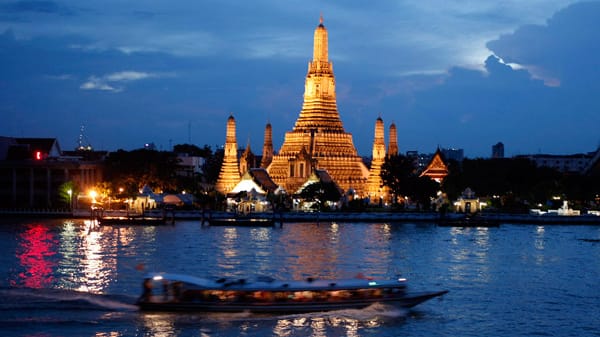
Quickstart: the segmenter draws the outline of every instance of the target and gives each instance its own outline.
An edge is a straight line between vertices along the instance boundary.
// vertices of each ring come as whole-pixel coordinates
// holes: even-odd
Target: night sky
[[[226,121],[231,112],[236,117],[238,145],[245,146],[249,141],[255,154],[261,154],[265,123],[272,123],[274,147],[280,149],[285,131],[291,131],[301,109],[307,65],[312,57],[313,34],[322,13],[329,36],[329,54],[336,78],[338,106],[346,131],[353,134],[358,153],[367,156],[371,153],[376,117],[382,116],[387,130],[391,121],[397,125],[400,151],[434,152],[436,147],[463,148],[467,157],[490,157],[492,144],[504,142],[507,155],[544,153],[559,154],[585,153],[596,150],[600,142],[600,3],[561,0],[493,1],[474,0],[454,1],[263,0],[245,1],[118,1],[114,0],[4,1],[0,1],[0,136],[57,138],[63,150],[75,149],[81,124],[90,143],[98,150],[134,149],[152,141],[162,151],[181,143],[216,146],[224,145]]]

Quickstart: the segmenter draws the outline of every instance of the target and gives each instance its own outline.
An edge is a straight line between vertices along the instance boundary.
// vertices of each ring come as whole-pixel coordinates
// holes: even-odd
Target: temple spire
[[[351,134],[345,131],[337,108],[333,65],[328,58],[328,32],[323,23],[323,18],[321,14],[318,25],[314,31],[314,44],[313,57],[308,64],[308,70],[305,81],[304,99],[301,111],[292,131],[286,132],[283,144],[267,169],[272,179],[287,191],[293,193],[304,184],[312,168],[326,170],[333,180],[344,190],[352,190],[360,194],[364,188],[369,172],[354,146]]]
[[[326,28],[321,24],[314,30],[314,45],[313,60],[308,63],[308,71],[305,82],[304,100],[302,110],[294,128],[295,131],[309,132],[315,129],[321,130],[326,129],[333,132],[344,132],[343,126],[337,108],[335,88],[335,81],[332,62],[328,61],[328,34]]]
[[[323,17],[321,14],[320,19],[320,23],[315,30],[314,37],[314,44],[313,61],[315,62],[319,61],[324,62],[328,62],[328,33],[323,23]]]
[[[393,121],[389,128],[389,142],[387,154],[389,156],[394,156],[398,155],[399,150],[398,146],[397,137],[397,131],[396,126],[394,122]]]
[[[231,191],[239,181],[240,177],[240,173],[238,164],[236,132],[236,124],[233,115],[231,114],[227,122],[225,147],[224,148],[224,156],[223,161],[215,189],[221,193],[225,194]]]
[[[266,168],[269,166],[273,159],[273,154],[272,131],[272,127],[270,123],[267,123],[265,130],[264,138],[263,151],[261,162],[261,168]]]
[[[366,192],[368,193],[371,203],[382,203],[387,200],[388,190],[383,186],[383,182],[381,176],[381,168],[384,163],[385,159],[384,123],[381,117],[377,117],[374,132],[374,138],[372,154],[371,168],[370,168],[366,186]]]

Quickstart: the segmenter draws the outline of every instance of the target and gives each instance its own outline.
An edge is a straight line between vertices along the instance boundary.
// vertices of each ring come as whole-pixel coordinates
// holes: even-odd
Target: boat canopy
[[[406,279],[402,278],[394,280],[358,279],[360,278],[329,280],[308,278],[305,280],[294,280],[286,281],[278,280],[268,277],[260,276],[253,280],[239,279],[224,279],[213,280],[180,274],[164,273],[149,273],[146,278],[156,281],[181,282],[196,287],[206,289],[234,290],[255,291],[294,291],[317,290],[335,290],[342,289],[349,290],[356,289],[381,288],[392,287],[397,288],[406,286]]]

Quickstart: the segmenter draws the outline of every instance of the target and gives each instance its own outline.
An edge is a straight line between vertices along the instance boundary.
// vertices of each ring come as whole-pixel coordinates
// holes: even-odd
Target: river
[[[0,335],[5,336],[287,336],[600,336],[600,226],[547,226],[506,224],[493,228],[463,228],[439,227],[434,224],[390,223],[287,223],[280,228],[206,227],[195,221],[178,221],[172,226],[95,226],[83,220],[5,219],[0,222],[0,296]],[[175,272],[205,277],[246,278],[256,274],[282,278],[351,278],[359,273],[376,278],[406,277],[412,290],[450,290],[441,300],[435,299],[407,311],[376,305],[364,309],[293,315],[141,313],[133,304],[140,293],[143,275],[148,270]]]

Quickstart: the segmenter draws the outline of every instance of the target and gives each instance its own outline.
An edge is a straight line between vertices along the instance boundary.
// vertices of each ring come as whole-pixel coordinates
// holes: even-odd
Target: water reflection
[[[388,224],[379,224],[375,225],[371,225],[365,228],[366,232],[361,241],[356,243],[359,249],[352,250],[354,255],[351,259],[363,258],[364,262],[360,268],[360,272],[371,277],[384,277],[389,274],[399,274],[396,270],[390,271],[389,268],[393,266],[393,255],[392,248],[390,244],[391,240],[391,226]]]
[[[338,237],[337,233],[338,229],[337,225],[319,225],[315,224],[299,225],[290,224],[288,227],[293,229],[284,232],[280,240],[284,245],[278,245],[277,249],[283,251],[276,254],[285,257],[284,273],[295,279],[302,279],[307,277],[334,278],[338,275],[334,267],[339,263],[339,259],[345,255],[344,247],[339,247]]]
[[[475,228],[463,228],[455,227],[450,230],[451,237],[450,242],[449,253],[451,257],[451,263],[450,272],[452,280],[462,281],[474,278],[481,282],[489,282],[490,278],[489,256],[490,242],[490,228],[481,227]]]
[[[364,321],[352,315],[355,314],[360,317],[370,313],[369,309],[365,312],[360,311],[346,312],[335,312],[319,316],[309,314],[298,317],[282,318],[278,319],[273,329],[273,336],[286,337],[292,335],[293,332],[302,332],[301,335],[306,336],[318,337],[334,335],[345,336],[360,336],[359,331],[367,327],[372,328],[382,325],[379,318],[369,318]]]
[[[109,285],[116,269],[119,242],[112,239],[110,235],[106,235],[96,222],[86,220],[78,226],[69,221],[65,222],[61,228],[59,250],[61,258],[59,262],[58,272],[64,276],[59,285],[63,288],[96,293],[103,293]]]
[[[375,224],[371,225],[338,223],[327,224],[306,224],[298,225],[290,224],[287,231],[283,232],[278,241],[282,243],[274,247],[276,256],[286,256],[284,276],[299,279],[308,277],[327,278],[344,278],[353,277],[359,272],[369,276],[380,277],[385,276],[390,273],[389,269],[394,267],[392,262],[393,254],[391,243],[392,232],[390,224]]]
[[[58,242],[54,235],[45,224],[29,224],[24,232],[20,233],[18,238],[19,244],[17,247],[16,255],[24,271],[19,274],[20,282],[13,281],[11,285],[22,285],[32,288],[40,288],[49,287],[52,283],[54,278],[53,273],[53,268],[57,265],[53,258],[56,253],[56,247]]]
[[[174,319],[173,315],[161,314],[143,314],[141,317],[143,325],[145,329],[144,334],[145,336],[166,337],[177,336],[178,334],[175,328],[174,323]]]
[[[546,242],[545,233],[545,227],[543,226],[536,226],[536,230],[534,242],[534,246],[536,250],[535,254],[535,258],[536,264],[541,265],[545,264],[545,254],[543,251],[545,248],[545,240]]]
[[[225,272],[223,276],[229,277],[234,276],[238,268],[241,263],[238,257],[239,244],[238,243],[238,232],[237,228],[233,227],[225,227],[224,230],[222,241],[219,245],[222,255],[219,255],[217,259],[218,261],[218,267],[221,269],[230,271],[229,273]]]
[[[538,226],[536,227],[535,244],[535,248],[539,250],[543,250],[545,247],[545,230],[544,226]]]

